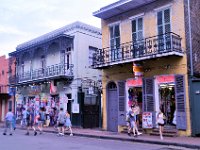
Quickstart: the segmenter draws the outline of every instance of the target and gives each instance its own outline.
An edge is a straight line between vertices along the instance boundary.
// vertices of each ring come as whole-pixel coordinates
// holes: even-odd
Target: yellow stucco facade
[[[168,0],[164,1],[158,1],[154,3],[147,5],[138,9],[132,10],[127,12],[102,21],[102,33],[103,47],[109,47],[109,26],[115,23],[120,24],[120,43],[124,43],[132,41],[132,33],[131,22],[134,17],[141,16],[143,17],[143,29],[144,33],[143,34],[145,38],[157,35],[157,12],[166,8],[170,8],[171,18],[171,31],[177,34],[182,38],[181,43],[182,49],[186,51],[185,36],[184,10],[183,0]],[[153,77],[157,75],[178,74],[184,75],[185,81],[186,108],[187,124],[187,131],[178,131],[179,135],[183,135],[187,136],[191,135],[190,112],[188,89],[187,61],[186,53],[184,53],[184,56],[180,57],[174,56],[162,57],[154,59],[143,60],[142,62],[145,68],[146,67],[151,69],[144,73],[144,77]],[[129,78],[133,78],[132,67],[132,63],[125,63],[127,64],[117,65],[103,69],[103,80],[102,78],[103,86],[103,128],[107,130],[107,117],[106,94],[107,96],[106,89],[108,81],[114,81],[117,85],[117,81],[123,80],[127,80]],[[170,66],[169,68],[165,68],[166,64]]]

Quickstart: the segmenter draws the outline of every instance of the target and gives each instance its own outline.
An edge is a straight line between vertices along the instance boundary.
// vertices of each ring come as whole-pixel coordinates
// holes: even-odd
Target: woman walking
[[[66,115],[66,121],[65,125],[70,131],[70,136],[73,136],[72,130],[71,126],[72,127],[71,121],[70,119],[70,115],[67,110]]]
[[[159,113],[157,115],[157,122],[159,127],[160,139],[163,140],[163,135],[164,121],[164,115],[162,109],[160,109]]]
[[[130,122],[128,129],[128,135],[130,136],[131,130],[132,128],[134,138],[136,135],[136,121],[135,123],[136,119],[136,118],[134,110],[134,106],[132,104],[131,109],[128,114],[129,116],[129,124]]]

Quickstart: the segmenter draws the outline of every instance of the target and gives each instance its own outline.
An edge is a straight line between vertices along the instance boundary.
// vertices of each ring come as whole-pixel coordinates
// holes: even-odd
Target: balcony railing
[[[7,94],[8,92],[8,86],[6,85],[0,85],[0,94]]]
[[[48,66],[45,68],[36,69],[34,70],[25,72],[9,78],[10,84],[14,84],[28,81],[39,80],[47,79],[49,78],[62,77],[70,79],[74,78],[73,77],[73,65],[71,64],[54,64],[56,65]]]
[[[148,59],[165,56],[170,55],[174,55],[183,56],[183,51],[181,45],[181,37],[174,33],[170,32],[164,34],[151,37],[140,40],[134,42],[124,43],[118,46],[114,46],[117,48],[112,48],[110,47],[102,49],[97,50],[95,54],[93,56],[93,63],[92,67],[95,68],[99,68],[112,65],[117,64],[128,62],[137,61]]]

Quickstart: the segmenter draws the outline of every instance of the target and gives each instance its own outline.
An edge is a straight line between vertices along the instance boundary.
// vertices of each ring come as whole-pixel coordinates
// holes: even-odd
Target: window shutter
[[[153,127],[157,126],[156,125],[156,114],[154,110],[155,101],[154,92],[154,79],[152,78],[143,78],[143,112],[150,112],[152,113],[153,123]]]
[[[123,81],[119,81],[118,84],[118,125],[126,125],[126,107],[125,102],[126,104],[125,95],[125,82]]]
[[[176,115],[177,129],[186,130],[187,128],[186,112],[185,105],[185,87],[184,76],[182,75],[176,75],[175,78],[175,84],[176,100]]]

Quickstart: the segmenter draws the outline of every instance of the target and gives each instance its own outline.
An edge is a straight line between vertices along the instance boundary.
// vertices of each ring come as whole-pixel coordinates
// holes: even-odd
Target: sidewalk
[[[147,134],[144,134],[140,136],[136,137],[131,136],[130,138],[127,134],[122,133],[118,133],[106,131],[102,131],[101,129],[87,129],[77,128],[73,128],[73,132],[74,136],[80,136],[94,138],[106,139],[113,140],[128,141],[132,142],[147,143],[154,144],[176,146],[195,149],[200,149],[200,138],[188,137],[164,137],[164,140],[160,140],[159,136],[151,136]],[[58,132],[52,127],[45,127],[43,132],[56,133]],[[21,127],[17,127],[17,129],[22,129]],[[1,124],[0,127],[3,127],[3,124]],[[68,132],[67,130],[67,134],[69,134]]]

